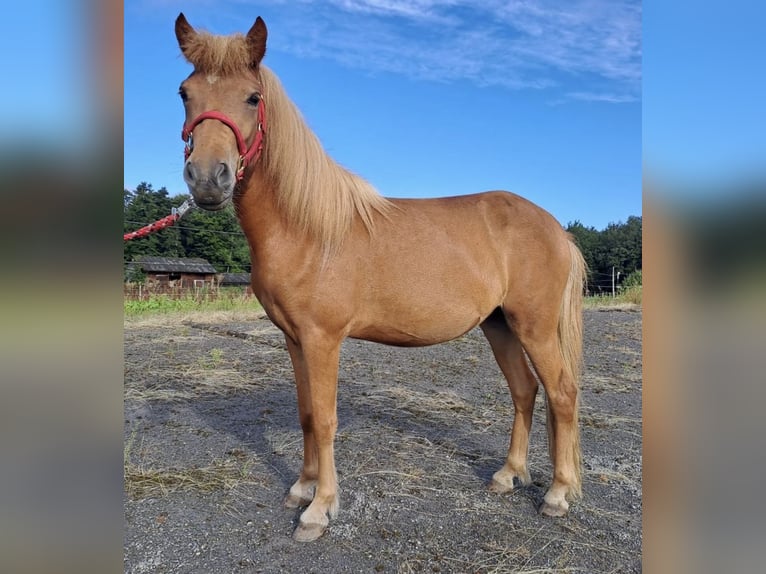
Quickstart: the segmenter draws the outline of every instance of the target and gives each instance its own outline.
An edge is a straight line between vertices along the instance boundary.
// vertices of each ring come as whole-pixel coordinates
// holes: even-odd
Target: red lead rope
[[[146,236],[152,233],[173,225],[180,217],[176,214],[172,214],[143,227],[135,231],[124,234],[124,240],[130,240]]]
[[[124,234],[124,241],[144,237],[152,233],[166,228],[172,225],[182,217],[184,213],[194,206],[188,199],[182,205],[177,208],[173,208],[171,215],[169,215],[157,221],[147,225],[135,231]]]

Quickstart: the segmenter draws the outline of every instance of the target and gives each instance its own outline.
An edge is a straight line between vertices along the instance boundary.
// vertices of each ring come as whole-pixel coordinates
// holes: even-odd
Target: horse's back
[[[421,224],[427,222],[447,230],[454,239],[459,241],[462,236],[467,236],[478,228],[494,234],[502,231],[514,235],[529,235],[539,237],[553,233],[558,234],[562,231],[561,226],[549,212],[522,196],[508,191],[496,190],[467,195],[420,199],[390,199],[395,208],[390,219],[394,225],[404,225],[413,222]]]
[[[490,191],[469,195],[428,199],[392,199],[395,208],[389,218],[381,227],[377,241],[383,257],[412,258],[412,263],[430,269],[438,266],[458,270],[470,271],[475,265],[488,280],[487,270],[491,268],[503,275],[503,282],[507,284],[511,274],[516,275],[522,270],[534,275],[534,268],[544,265],[557,265],[568,266],[568,235],[550,213],[522,196],[506,191]]]

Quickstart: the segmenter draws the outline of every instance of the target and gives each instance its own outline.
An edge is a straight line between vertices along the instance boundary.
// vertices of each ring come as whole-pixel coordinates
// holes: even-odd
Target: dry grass
[[[277,456],[292,456],[297,457],[303,455],[303,436],[299,430],[287,431],[268,429],[264,434],[265,438],[268,442],[270,451]]]
[[[554,543],[564,542],[561,538],[550,535],[550,529],[547,525],[535,529],[525,528],[514,529],[514,533],[521,542],[515,546],[509,547],[493,542],[482,545],[482,553],[480,559],[469,560],[450,557],[444,557],[444,561],[454,566],[455,571],[483,574],[496,574],[513,572],[515,574],[559,574],[585,571],[585,569],[565,565],[572,556],[568,553],[563,553],[556,556],[557,566],[533,566],[534,562],[540,558],[546,559],[545,550]]]
[[[184,468],[172,468],[164,469],[148,468],[127,462],[124,468],[124,489],[131,498],[138,499],[154,496],[167,495],[170,491],[181,490],[193,490],[201,492],[226,491],[245,484],[261,484],[265,481],[251,475],[250,470],[252,461],[228,458],[220,460],[214,460],[207,466]]]
[[[413,414],[430,416],[439,411],[453,413],[464,413],[473,407],[455,393],[449,391],[425,393],[417,391],[411,388],[401,387],[390,387],[386,388],[379,388],[375,391],[366,395],[365,402],[374,403],[381,405],[391,405],[397,410],[406,410]]]
[[[635,480],[624,473],[621,472],[603,468],[595,468],[584,473],[591,477],[594,477],[599,482],[610,484],[616,481],[632,485],[638,487],[639,483]],[[605,514],[602,512],[594,512],[594,514]]]
[[[629,430],[624,428],[627,425],[635,425],[639,427],[643,424],[641,418],[603,415],[585,412],[580,415],[580,419],[583,425],[601,429],[619,427],[623,430]]]
[[[126,381],[124,393],[125,400],[131,402],[191,400],[205,396],[226,396],[239,393],[247,393],[270,383],[277,377],[292,378],[292,371],[277,361],[270,362],[268,367],[253,373],[251,369],[244,370],[240,358],[232,357],[223,341],[222,348],[209,346],[203,354],[198,351],[202,342],[215,340],[215,335],[208,334],[189,323],[189,314],[166,317],[150,317],[130,321],[126,319],[126,339],[133,348],[142,350],[140,360],[126,358]],[[276,328],[260,321],[259,326],[244,334],[248,339],[269,341]],[[204,325],[209,325],[213,322],[230,323],[229,312],[218,312],[211,315]],[[258,345],[256,354],[260,357],[281,352],[272,346]],[[140,332],[140,327],[149,327],[152,331],[151,337],[133,338],[132,331]],[[141,373],[138,377],[132,376],[133,372]]]
[[[243,449],[233,449],[227,452],[225,458],[212,460],[209,465],[186,468],[150,468],[134,461],[144,450],[142,445],[135,449],[136,435],[135,429],[125,443],[123,456],[124,484],[125,491],[132,499],[140,499],[152,496],[164,496],[173,491],[180,490],[193,490],[201,492],[226,491],[245,484],[264,484],[264,479],[252,475],[251,470],[254,462]]]
[[[265,375],[260,377],[246,376],[234,367],[222,366],[228,363],[220,350],[212,349],[208,355],[200,357],[196,361],[178,364],[148,363],[142,369],[142,381],[126,384],[124,394],[125,400],[135,402],[188,400],[206,396],[223,396],[238,393],[244,393],[263,386],[273,379],[273,375]]]
[[[252,307],[238,309],[213,311],[204,309],[156,314],[146,314],[134,316],[124,316],[124,323],[126,328],[166,327],[174,327],[191,322],[201,322],[215,324],[258,321],[265,317],[265,313],[261,308]]]
[[[584,301],[583,308],[590,310],[617,311],[639,311],[642,309],[642,305],[634,303],[617,300],[614,300],[608,297],[597,297],[595,298],[586,298]]]
[[[228,358],[226,350],[218,347],[208,348],[204,354],[194,354],[194,348],[211,335],[200,334],[187,323],[191,321],[203,321],[207,324],[255,321],[262,318],[263,312],[257,311],[243,315],[241,311],[200,311],[125,318],[126,337],[135,329],[150,328],[153,336],[133,341],[135,348],[150,349],[140,361],[126,362],[126,368],[140,372],[140,377],[126,377],[124,396],[126,404],[193,400],[208,396],[221,396],[248,392],[274,379],[267,374],[255,376],[238,371],[239,363]],[[127,494],[134,499],[165,495],[176,490],[192,490],[202,492],[227,491],[243,485],[264,484],[264,479],[253,475],[251,471],[254,461],[244,451],[236,449],[228,452],[225,457],[212,460],[207,464],[183,468],[154,466],[135,461],[138,455],[134,454],[135,433],[126,441],[124,456],[124,487]],[[251,335],[256,336],[272,331],[268,326],[255,331]],[[277,352],[271,349],[263,349],[264,353]]]
[[[613,377],[587,374],[583,377],[583,388],[591,391],[595,393],[609,392],[620,393],[630,393],[636,391],[636,382],[641,382],[642,379],[640,371],[638,374],[626,373],[623,378],[629,379],[628,382]]]
[[[167,401],[188,400],[213,395],[222,396],[237,393],[244,393],[265,383],[266,379],[255,379],[251,377],[245,377],[235,369],[221,368],[211,370],[189,367],[182,374],[184,381],[182,385],[176,382],[168,384],[155,383],[150,386],[126,385],[124,396],[126,401],[142,402],[153,401]],[[161,372],[146,370],[146,377],[161,381]]]
[[[404,385],[400,386],[380,386],[370,391],[357,395],[355,400],[371,407],[371,412],[382,413],[399,413],[405,411],[420,419],[453,421],[457,418],[462,418],[471,423],[471,427],[483,432],[498,424],[507,425],[513,415],[513,406],[510,396],[499,402],[493,399],[490,403],[484,396],[473,401],[468,401],[450,390],[437,390],[419,391],[412,386]]]
[[[617,310],[628,311],[634,311],[642,309],[642,286],[634,286],[618,293],[615,297],[609,295],[584,297],[583,307],[586,309]]]

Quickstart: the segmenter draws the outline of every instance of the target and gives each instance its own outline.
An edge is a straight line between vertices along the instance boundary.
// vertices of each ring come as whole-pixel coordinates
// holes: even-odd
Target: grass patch
[[[207,466],[178,469],[150,469],[129,463],[124,466],[124,479],[125,489],[130,498],[139,499],[151,496],[166,495],[171,491],[182,490],[192,490],[200,492],[227,491],[243,484],[258,484],[262,482],[254,479],[249,471],[253,461],[239,461],[228,458],[221,460],[214,460]]]
[[[264,480],[252,474],[252,468],[255,462],[244,450],[237,448],[227,451],[225,458],[212,460],[209,465],[186,468],[148,468],[132,461],[136,432],[134,431],[126,442],[124,449],[124,490],[132,499],[140,499],[152,496],[164,496],[173,491],[188,490],[203,492],[227,491],[245,484],[265,484]]]
[[[237,393],[245,393],[262,383],[261,379],[244,376],[235,369],[219,369],[212,371],[203,367],[191,367],[184,371],[182,380],[175,379],[162,383],[154,382],[147,386],[135,384],[126,385],[124,397],[127,402],[174,401],[193,400],[208,396],[227,396]],[[160,380],[164,373],[156,370],[146,373],[154,380]]]
[[[224,353],[222,349],[218,348],[214,348],[209,351],[208,357],[202,357],[198,359],[198,363],[201,368],[206,369],[214,370],[219,368],[222,364],[224,359]]]
[[[125,298],[124,303],[124,318],[137,318],[160,315],[179,315],[195,313],[224,312],[262,313],[262,307],[255,297],[244,295],[240,292],[229,292],[222,290],[213,298],[209,294],[198,297],[192,294],[177,298],[166,295],[153,295],[147,299],[137,300]]]
[[[597,296],[584,297],[584,308],[589,309],[635,310],[641,309],[642,305],[642,285],[636,285],[620,291],[613,298],[611,295]]]

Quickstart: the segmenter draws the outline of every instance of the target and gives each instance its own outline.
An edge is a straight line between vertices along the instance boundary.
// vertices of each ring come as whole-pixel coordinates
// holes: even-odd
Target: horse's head
[[[186,59],[194,66],[194,72],[181,84],[179,92],[185,108],[185,120],[182,136],[186,143],[186,156],[183,175],[196,204],[202,208],[215,211],[224,207],[231,198],[236,184],[244,175],[247,168],[256,162],[262,148],[265,128],[265,108],[258,67],[265,53],[267,33],[265,24],[259,16],[246,36],[238,35],[224,37],[196,31],[181,13],[174,24],[179,46]]]

